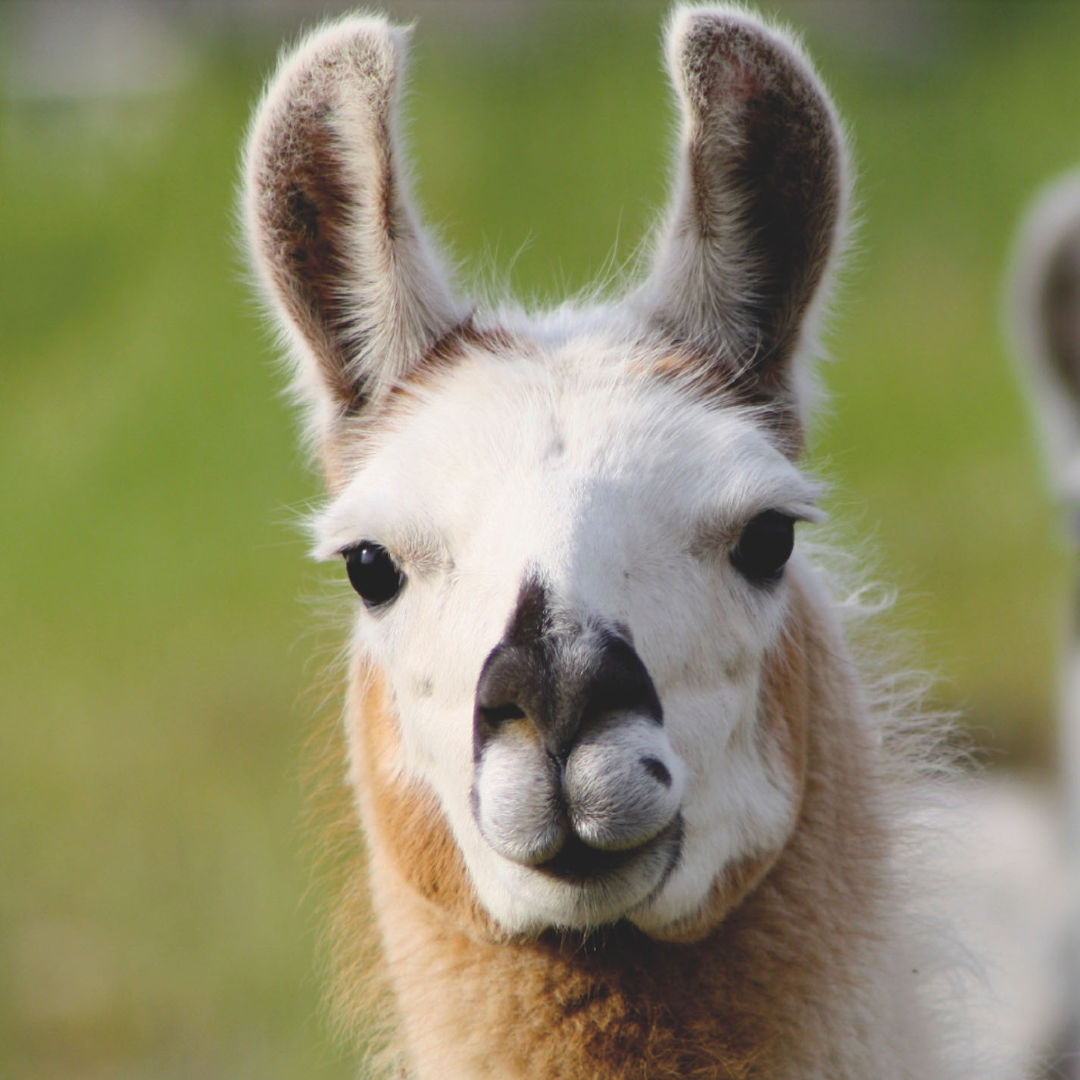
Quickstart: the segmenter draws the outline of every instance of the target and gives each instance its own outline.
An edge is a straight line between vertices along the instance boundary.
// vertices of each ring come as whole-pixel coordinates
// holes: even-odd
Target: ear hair
[[[396,114],[408,30],[390,26],[382,17],[353,17],[319,29],[282,60],[259,105],[248,137],[244,165],[244,217],[250,254],[273,311],[289,340],[296,360],[298,389],[312,410],[316,434],[327,441],[340,418],[360,413],[421,360],[463,317],[410,202],[396,132]]]
[[[674,13],[667,32],[667,63],[682,111],[682,133],[670,213],[658,241],[649,278],[630,300],[650,325],[704,357],[728,386],[734,381],[751,401],[792,406],[798,396],[791,367],[844,229],[849,182],[845,140],[830,99],[798,45],[737,8],[681,8]]]
[[[1036,198],[1024,221],[1010,277],[1007,303],[1015,349],[1031,387],[1050,453],[1055,483],[1068,500],[1080,500],[1080,171],[1074,171],[1049,186]]]

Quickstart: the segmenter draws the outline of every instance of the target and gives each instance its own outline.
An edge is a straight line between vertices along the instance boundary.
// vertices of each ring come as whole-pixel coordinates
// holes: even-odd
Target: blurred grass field
[[[333,572],[308,565],[298,515],[318,491],[300,456],[269,337],[249,298],[232,222],[238,144],[279,36],[300,23],[200,26],[197,7],[174,31],[182,36],[189,77],[154,93],[83,100],[6,93],[0,107],[0,494],[0,603],[4,629],[0,676],[0,1076],[32,1078],[347,1077],[351,1062],[331,1044],[320,1008],[300,765],[318,701],[317,665],[338,634],[319,601]],[[835,483],[829,505],[843,532],[873,552],[878,573],[901,591],[897,620],[915,634],[917,659],[940,674],[938,703],[965,711],[979,738],[1022,768],[1049,764],[1055,668],[1071,573],[999,328],[1002,277],[1019,212],[1039,185],[1080,159],[1080,5],[792,3],[781,10],[800,27],[855,136],[862,224],[831,327],[830,412],[815,442],[814,465]],[[476,279],[505,278],[522,294],[553,298],[629,257],[663,199],[671,110],[657,54],[663,3],[597,1],[508,7],[486,28],[452,3],[393,6],[399,17],[421,16],[413,53],[410,137],[426,214]]]

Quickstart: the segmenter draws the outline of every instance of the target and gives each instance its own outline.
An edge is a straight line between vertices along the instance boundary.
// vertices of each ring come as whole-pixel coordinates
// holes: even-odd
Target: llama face
[[[529,931],[548,925],[584,927],[628,917],[661,922],[693,911],[726,864],[774,848],[790,828],[798,782],[756,726],[761,663],[782,632],[790,567],[776,579],[739,570],[731,555],[748,524],[768,510],[792,520],[812,515],[814,490],[744,408],[716,408],[666,381],[640,373],[649,360],[593,338],[507,357],[476,351],[418,390],[381,434],[341,494],[317,521],[319,555],[331,556],[367,541],[386,549],[405,581],[390,601],[357,610],[356,647],[386,674],[401,725],[400,769],[435,789],[483,905],[506,930]],[[598,691],[612,665],[613,688]]]
[[[775,857],[794,823],[801,791],[800,721],[782,702],[786,634],[808,573],[791,548],[795,521],[813,515],[814,489],[796,464],[805,404],[803,358],[813,347],[814,314],[845,214],[845,153],[833,110],[807,62],[791,43],[738,10],[686,9],[668,29],[668,60],[683,112],[682,149],[669,216],[656,241],[652,272],[618,304],[541,316],[471,314],[454,296],[409,201],[394,131],[403,35],[378,19],[350,19],[317,33],[282,64],[257,114],[248,146],[245,211],[254,262],[296,354],[298,382],[334,495],[315,527],[319,555],[342,558],[359,593],[354,650],[387,687],[393,737],[368,766],[400,801],[417,800],[448,829],[469,893],[502,931],[532,933],[549,926],[587,928],[628,918],[651,934],[677,936]],[[373,833],[379,813],[354,770]],[[381,843],[405,843],[387,827]]]

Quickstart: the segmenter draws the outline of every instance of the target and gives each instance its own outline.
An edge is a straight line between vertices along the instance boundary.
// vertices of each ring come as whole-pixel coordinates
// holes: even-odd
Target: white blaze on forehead
[[[644,359],[627,360],[626,350],[601,350],[588,342],[547,357],[507,358],[478,353],[438,380],[435,393],[419,386],[413,393],[418,402],[374,437],[373,450],[339,498],[316,520],[316,556],[327,557],[359,539],[373,539],[409,557],[413,548],[443,547],[452,558],[481,522],[497,520],[499,536],[522,547],[559,529],[565,541],[581,517],[622,505],[638,511],[642,532],[655,532],[671,524],[716,523],[737,527],[762,509],[779,509],[796,516],[813,517],[818,490],[767,438],[751,409],[717,408],[692,400],[669,381],[626,372],[649,367]]]

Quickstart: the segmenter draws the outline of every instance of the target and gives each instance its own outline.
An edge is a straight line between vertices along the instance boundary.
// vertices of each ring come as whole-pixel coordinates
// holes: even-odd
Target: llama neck
[[[695,1080],[719,1078],[891,1076],[891,1071],[874,1045],[882,1039],[868,972],[878,968],[887,842],[874,750],[858,714],[857,695],[833,636],[819,624],[802,628],[806,711],[806,781],[800,814],[791,839],[765,876],[707,936],[692,944],[661,943],[621,924],[587,940],[550,935],[526,944],[500,942],[476,931],[479,914],[459,874],[451,873],[452,843],[428,847],[432,891],[405,871],[384,840],[417,824],[387,817],[388,803],[367,790],[365,814],[371,836],[371,887],[406,1051],[417,1078],[515,1078]]]

